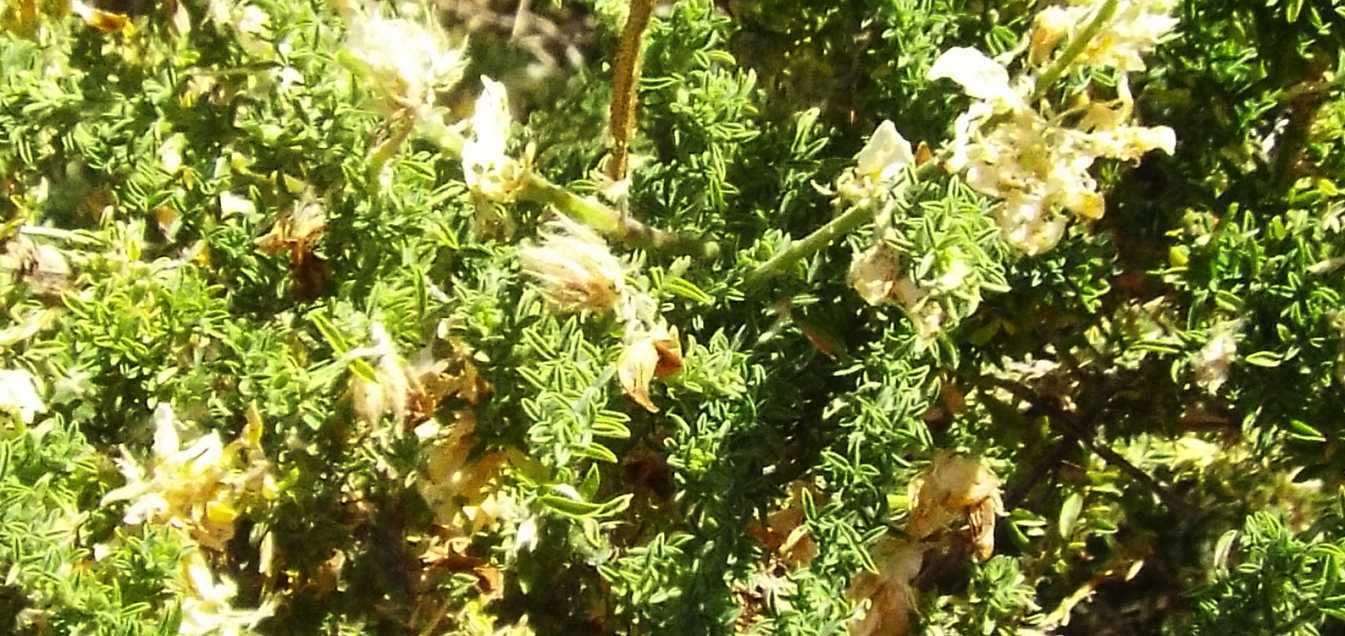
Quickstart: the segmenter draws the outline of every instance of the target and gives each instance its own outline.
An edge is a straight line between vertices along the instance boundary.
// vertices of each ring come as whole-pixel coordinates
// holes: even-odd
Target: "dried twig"
[[[629,141],[634,129],[640,59],[644,32],[648,25],[655,0],[631,0],[629,15],[622,33],[617,53],[613,79],[613,94],[610,113],[610,125],[613,143],[611,156],[606,166],[607,175],[614,182],[620,181],[626,177],[629,151]]]
[[[990,379],[989,383],[1008,392],[1016,398],[1028,403],[1046,415],[1053,426],[1057,426],[1068,436],[1076,439],[1082,443],[1090,450],[1135,479],[1138,483],[1157,496],[1170,511],[1189,510],[1184,501],[1163,484],[1107,446],[1098,443],[1086,423],[1092,420],[1085,420],[1063,408],[1056,402],[1038,395],[1027,388],[1015,383],[997,379]]]

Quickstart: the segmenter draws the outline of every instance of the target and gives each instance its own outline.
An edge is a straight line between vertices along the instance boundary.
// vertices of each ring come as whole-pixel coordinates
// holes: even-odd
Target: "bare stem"
[[[789,246],[758,267],[749,274],[746,280],[749,285],[759,284],[782,273],[799,261],[812,255],[873,219],[878,210],[871,206],[857,206],[849,209],[806,237],[792,242]],[[912,182],[923,180],[932,173],[940,162],[939,158],[933,158],[920,165],[914,172]]]
[[[629,15],[623,30],[617,52],[613,78],[613,93],[610,112],[610,126],[613,139],[612,154],[606,167],[608,176],[614,181],[621,181],[626,175],[629,150],[629,141],[635,127],[637,92],[643,34],[648,25],[655,0],[631,0]]]

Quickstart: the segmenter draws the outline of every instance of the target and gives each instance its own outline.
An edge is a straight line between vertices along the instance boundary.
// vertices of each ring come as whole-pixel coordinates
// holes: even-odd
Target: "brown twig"
[[[1057,426],[1068,436],[1077,439],[1091,451],[1133,478],[1144,487],[1159,498],[1170,511],[1179,511],[1190,510],[1181,499],[1166,486],[1127,460],[1111,448],[1097,442],[1092,433],[1079,416],[1066,410],[1054,401],[1038,395],[1027,388],[1015,383],[997,379],[990,379],[989,383],[1008,392],[1016,398],[1028,403],[1045,414],[1053,426]]]
[[[613,142],[611,156],[606,166],[607,175],[614,182],[625,179],[629,153],[629,141],[634,129],[640,59],[644,32],[648,26],[655,0],[631,0],[629,15],[622,32],[617,52],[613,81],[613,94],[610,113],[610,125]]]

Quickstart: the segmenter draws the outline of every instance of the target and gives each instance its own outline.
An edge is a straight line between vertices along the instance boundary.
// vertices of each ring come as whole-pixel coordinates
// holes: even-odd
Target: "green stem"
[[[865,224],[875,216],[876,210],[869,206],[851,208],[805,238],[793,242],[785,249],[751,272],[747,277],[748,285],[758,284],[783,272],[799,261],[823,249],[839,238]],[[1085,50],[1089,43],[1114,16],[1118,5],[1118,0],[1105,0],[1087,25],[1071,40],[1058,58],[1036,79],[1029,103],[1039,100]],[[915,180],[925,179],[942,161],[936,157],[918,167],[914,174]]]
[[[1074,38],[1070,40],[1062,54],[1037,78],[1028,102],[1033,103],[1042,98],[1050,88],[1085,50],[1090,42],[1115,14],[1118,6],[1118,0],[1106,0],[1088,24]]]
[[[687,234],[668,232],[647,225],[602,203],[593,197],[580,196],[534,172],[527,175],[518,194],[521,200],[552,206],[568,216],[615,240],[631,246],[707,259],[717,258],[719,251],[718,243]],[[459,133],[441,121],[421,121],[419,132],[447,153],[456,156],[461,156],[464,140]]]
[[[782,273],[800,260],[808,257],[823,249],[841,237],[853,231],[873,219],[877,211],[873,206],[857,206],[849,209],[806,237],[793,242],[785,249],[751,272],[746,280],[749,285],[759,284]],[[941,162],[941,158],[935,157],[920,165],[914,172],[911,182],[919,181],[928,177]]]

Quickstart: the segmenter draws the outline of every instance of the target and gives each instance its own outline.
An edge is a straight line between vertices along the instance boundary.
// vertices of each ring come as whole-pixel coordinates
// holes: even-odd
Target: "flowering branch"
[[[692,235],[667,231],[649,226],[630,216],[614,209],[591,197],[580,196],[534,172],[529,172],[521,182],[517,197],[522,200],[553,206],[566,215],[617,241],[631,246],[709,259],[717,258],[719,251],[719,244]],[[460,157],[466,142],[462,135],[442,121],[431,118],[420,121],[419,132],[443,151],[455,157]]]
[[[755,269],[746,278],[748,285],[756,285],[782,273],[795,263],[816,253],[840,238],[860,227],[874,218],[879,210],[878,206],[871,204],[854,206],[804,238],[793,242],[786,248]],[[941,161],[932,158],[913,170],[913,181],[923,180],[933,173]]]
[[[1119,0],[1105,0],[1092,19],[1075,37],[1070,40],[1062,53],[1035,81],[1028,103],[1034,103],[1045,95],[1046,91],[1060,78],[1069,67],[1086,49],[1090,42],[1115,15]]]

